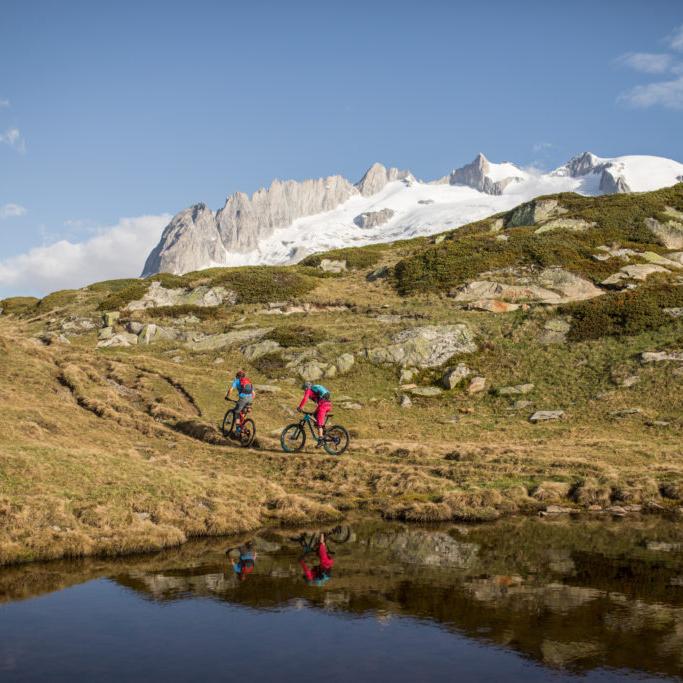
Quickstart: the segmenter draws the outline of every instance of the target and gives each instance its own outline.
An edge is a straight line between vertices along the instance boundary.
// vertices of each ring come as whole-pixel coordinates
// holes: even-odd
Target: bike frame
[[[311,435],[314,439],[318,439],[318,435],[316,431],[317,425],[313,417],[316,413],[305,412],[303,417],[299,424],[300,429],[305,431],[305,425],[308,424]],[[323,426],[323,433],[325,433],[325,426]]]

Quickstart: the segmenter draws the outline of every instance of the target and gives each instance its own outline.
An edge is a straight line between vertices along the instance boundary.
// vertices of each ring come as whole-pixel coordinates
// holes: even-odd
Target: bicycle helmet
[[[242,370],[238,370],[235,375],[236,378],[241,378],[245,377],[245,372]]]
[[[307,381],[302,384],[302,389],[307,390],[305,389],[309,389],[312,387],[312,383],[309,381]]]

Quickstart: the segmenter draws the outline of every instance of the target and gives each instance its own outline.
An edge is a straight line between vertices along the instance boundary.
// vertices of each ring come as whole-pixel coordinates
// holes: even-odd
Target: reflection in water
[[[244,581],[248,575],[252,573],[255,567],[256,553],[253,548],[253,541],[247,541],[236,548],[231,548],[226,551],[226,554],[234,572],[240,581]]]
[[[386,620],[399,616],[414,638],[427,638],[433,623],[451,638],[455,648],[462,639],[479,644],[483,661],[502,648],[557,672],[567,670],[580,674],[598,670],[602,678],[618,678],[626,672],[673,677],[683,676],[683,529],[673,521],[643,518],[639,521],[597,521],[517,519],[489,525],[423,528],[361,520],[348,527],[291,536],[291,532],[266,531],[250,538],[236,539],[228,553],[230,565],[226,566],[224,541],[199,541],[149,557],[50,563],[0,570],[0,595],[10,602],[105,576],[136,596],[161,604],[185,604],[197,597],[257,609],[287,611],[297,606],[322,613]],[[432,654],[423,665],[425,679],[446,677],[446,655]],[[361,628],[356,621],[347,623],[345,630]],[[0,640],[5,636],[0,606]],[[501,681],[507,670],[499,670]]]

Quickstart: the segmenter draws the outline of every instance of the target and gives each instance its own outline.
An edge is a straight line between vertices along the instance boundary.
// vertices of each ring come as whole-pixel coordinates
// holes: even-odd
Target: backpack
[[[253,386],[250,379],[246,377],[241,377],[243,378],[239,378],[240,382],[239,391],[240,394],[253,394]]]
[[[319,400],[328,400],[330,397],[330,391],[325,388],[325,387],[321,385],[316,384],[311,386],[311,391],[316,395]]]

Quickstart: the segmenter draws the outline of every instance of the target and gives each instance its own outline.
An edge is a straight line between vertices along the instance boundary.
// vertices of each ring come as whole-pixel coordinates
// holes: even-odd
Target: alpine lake
[[[318,678],[328,681],[641,681],[683,679],[683,524],[663,517],[596,518],[584,517],[516,518],[480,525],[415,526],[372,519],[349,519],[337,528],[269,529],[236,538],[201,539],[155,554],[33,563],[0,568],[0,681],[230,681],[234,680],[289,681]],[[319,531],[327,532],[334,566],[324,583],[306,582],[299,560]],[[250,542],[255,558],[246,571],[236,570],[231,562],[240,552],[227,550]],[[313,551],[304,560],[313,567],[318,561]]]

